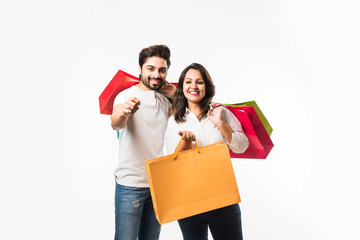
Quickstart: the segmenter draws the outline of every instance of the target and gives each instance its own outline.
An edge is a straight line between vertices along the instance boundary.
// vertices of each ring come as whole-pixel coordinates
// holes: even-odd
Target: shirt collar
[[[206,122],[207,122],[208,119],[205,115],[204,119],[203,117],[201,121],[199,121],[195,114],[192,112],[186,107],[186,111],[184,117],[190,117],[188,118],[194,121],[199,122],[203,124]]]

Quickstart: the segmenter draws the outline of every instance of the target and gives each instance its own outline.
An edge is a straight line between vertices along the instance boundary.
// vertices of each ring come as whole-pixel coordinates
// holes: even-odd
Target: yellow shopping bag
[[[161,224],[184,218],[237,203],[241,201],[230,157],[228,147],[224,142],[220,142],[198,148],[196,142],[196,148],[177,153],[178,146],[175,150],[173,154],[145,161],[145,165],[156,217]]]

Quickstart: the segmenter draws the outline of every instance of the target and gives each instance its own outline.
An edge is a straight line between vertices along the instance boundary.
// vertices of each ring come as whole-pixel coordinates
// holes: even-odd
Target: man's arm
[[[123,104],[119,104],[114,107],[113,112],[111,116],[111,125],[114,130],[119,130],[125,127],[130,116],[134,114],[139,108],[140,102],[136,97],[131,97]]]
[[[174,116],[175,111],[172,107],[172,105],[169,109],[168,118],[170,118],[173,114]]]

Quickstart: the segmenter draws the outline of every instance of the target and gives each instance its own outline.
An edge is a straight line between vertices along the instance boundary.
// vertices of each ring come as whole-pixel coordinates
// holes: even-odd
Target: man
[[[160,90],[166,96],[170,98],[174,96],[176,88],[165,81],[170,63],[170,51],[168,47],[164,45],[154,45],[142,50],[139,55],[139,59],[140,83],[120,93],[115,99],[113,112],[111,116],[111,125],[115,130],[119,130],[119,164],[114,172],[116,177],[115,208],[115,240],[152,240],[159,239],[160,231],[161,227],[155,216],[151,198],[150,191],[144,164],[145,160],[151,159],[163,156],[163,142],[171,105],[167,98],[155,90]]]

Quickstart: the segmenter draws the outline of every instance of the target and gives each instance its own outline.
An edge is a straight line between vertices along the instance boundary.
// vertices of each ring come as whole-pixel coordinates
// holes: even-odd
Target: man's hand
[[[119,104],[114,107],[113,112],[111,116],[111,126],[116,130],[122,129],[126,124],[129,117],[134,114],[139,109],[140,101],[135,97],[131,97],[123,104]]]
[[[127,113],[127,114],[132,115],[139,109],[140,102],[136,97],[132,97],[128,99],[125,103],[126,104],[123,104],[122,110]]]
[[[172,84],[167,82],[166,81],[160,89],[160,92],[166,97],[171,98],[169,99],[174,99],[175,94],[176,90],[176,87]]]

